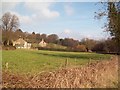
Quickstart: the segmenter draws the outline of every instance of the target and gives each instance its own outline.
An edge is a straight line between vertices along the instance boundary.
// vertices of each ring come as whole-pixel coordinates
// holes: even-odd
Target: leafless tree
[[[9,13],[11,12],[7,12],[2,16],[1,21],[2,21],[1,25],[2,31],[5,31],[6,32],[5,37],[4,35],[6,42],[7,40],[7,45],[9,45],[9,41],[12,40],[13,34],[12,36],[14,30],[15,32],[16,28],[17,30],[19,26],[19,19],[16,15]]]

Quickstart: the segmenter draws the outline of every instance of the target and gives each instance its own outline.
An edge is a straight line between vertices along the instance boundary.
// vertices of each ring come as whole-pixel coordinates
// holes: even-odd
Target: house
[[[42,40],[39,44],[40,47],[46,47],[47,43],[42,39]]]
[[[17,47],[15,48],[19,48],[30,49],[31,47],[31,43],[26,42],[23,38],[19,38],[19,39],[13,42],[13,46]]]

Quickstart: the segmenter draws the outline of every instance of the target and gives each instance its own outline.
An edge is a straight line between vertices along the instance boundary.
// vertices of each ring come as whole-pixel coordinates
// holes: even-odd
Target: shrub
[[[2,46],[2,50],[15,50],[17,48],[13,46],[8,45],[10,46],[5,45],[7,46]]]
[[[75,47],[75,50],[78,51],[82,52],[86,52],[87,50],[85,46],[86,45],[79,45]]]

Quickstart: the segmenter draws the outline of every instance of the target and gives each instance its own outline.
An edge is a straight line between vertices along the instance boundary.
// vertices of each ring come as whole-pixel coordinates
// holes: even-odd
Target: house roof
[[[20,38],[14,42],[17,44],[25,44],[27,42],[21,38]]]
[[[45,39],[42,39],[39,44],[42,43],[47,43],[43,40]]]
[[[42,41],[38,44],[42,47],[45,47],[47,43],[42,39]]]

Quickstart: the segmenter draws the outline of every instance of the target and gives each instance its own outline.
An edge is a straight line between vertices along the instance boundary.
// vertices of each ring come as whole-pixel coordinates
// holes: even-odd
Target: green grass
[[[65,52],[53,51],[33,50],[11,50],[7,51],[2,51],[2,66],[4,71],[6,69],[5,64],[6,63],[8,62],[9,65],[8,70],[14,73],[29,73],[33,74],[38,73],[42,71],[49,71],[58,69],[62,67],[64,67],[66,59],[68,60],[68,64],[67,67],[79,66],[87,63],[90,61],[102,60],[106,60],[110,58],[110,55],[99,54],[93,53],[76,52]]]

